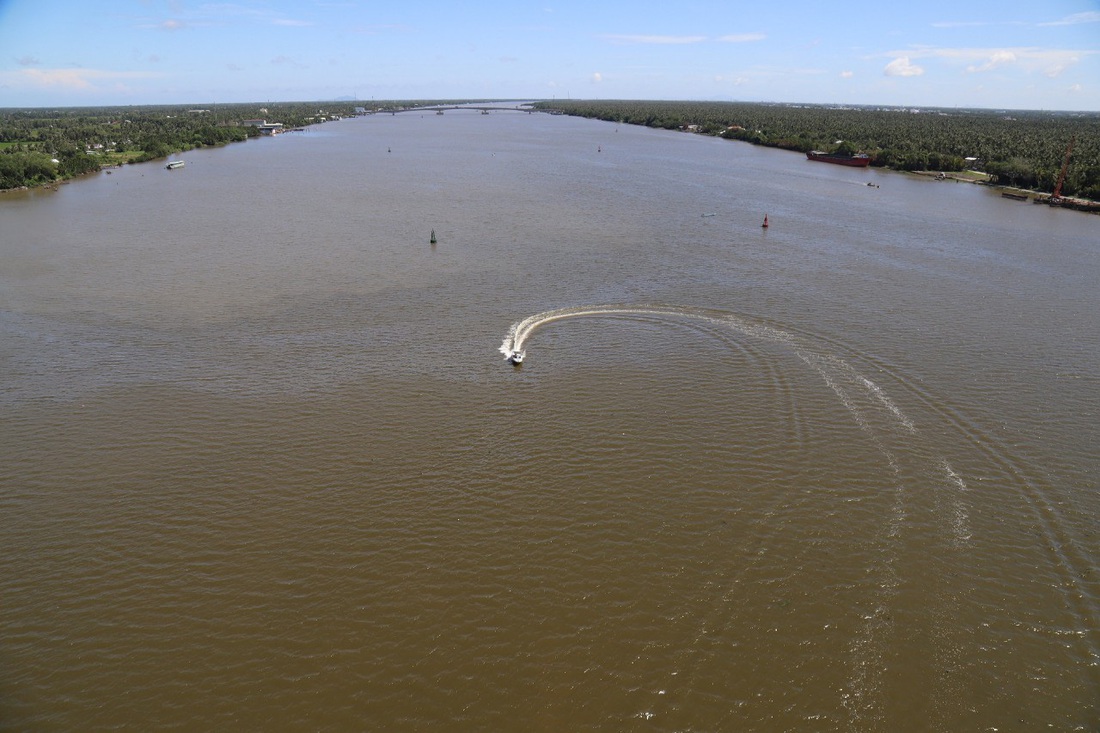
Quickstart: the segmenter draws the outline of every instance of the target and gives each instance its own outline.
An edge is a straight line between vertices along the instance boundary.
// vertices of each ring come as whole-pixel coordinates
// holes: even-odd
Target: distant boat
[[[171,161],[166,165],[166,169],[171,170],[181,168],[185,166],[184,161],[176,160],[178,161]]]
[[[437,238],[434,229],[431,230],[430,240],[430,244],[434,244],[433,245],[437,243]]]
[[[521,364],[525,356],[525,352],[518,350],[512,350],[507,359],[511,363],[517,366]]]
[[[768,215],[766,214],[762,223],[761,227],[765,229],[769,227]]]
[[[832,154],[821,151],[811,151],[806,154],[808,159],[814,161],[825,162],[854,167],[866,167],[870,165],[871,160],[869,155],[862,153],[852,155],[838,154]]]

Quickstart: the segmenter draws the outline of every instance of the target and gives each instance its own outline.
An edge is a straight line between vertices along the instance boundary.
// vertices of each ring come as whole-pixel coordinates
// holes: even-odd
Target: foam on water
[[[868,377],[839,352],[850,353],[842,345],[739,315],[713,309],[660,304],[610,304],[553,309],[513,322],[500,347],[501,354],[525,349],[537,330],[550,323],[577,318],[620,316],[636,316],[675,320],[685,319],[704,322],[739,337],[787,349],[795,358],[819,377],[879,453],[888,470],[883,474],[881,489],[891,497],[888,511],[872,540],[879,560],[870,577],[874,584],[870,609],[848,646],[848,686],[841,702],[854,728],[878,727],[885,719],[886,695],[882,658],[900,632],[894,624],[893,611],[902,581],[899,572],[904,545],[903,532],[919,510],[911,493],[913,476],[924,476],[935,491],[930,505],[935,525],[952,553],[966,553],[973,540],[967,483],[931,440],[921,439],[917,425],[878,383]],[[694,637],[679,653],[677,667],[659,687],[663,691],[642,714],[647,720],[683,703],[675,693],[691,694],[693,675],[710,634],[730,624],[741,580],[747,569],[740,570],[714,598]],[[956,657],[960,647],[959,632],[941,624],[936,630],[934,657],[946,664]],[[879,365],[879,369],[924,408],[935,404],[919,385],[896,370]],[[960,600],[947,593],[936,601],[944,618],[954,615]],[[1059,556],[1056,560],[1071,587],[1081,575],[1067,557]],[[1077,614],[1080,630],[1090,627],[1089,613],[1070,601],[1066,603]],[[1024,489],[1025,498],[1043,518],[1045,500]],[[874,364],[873,358],[853,357]],[[1045,520],[1049,534],[1057,534]],[[966,425],[954,425],[966,433]]]

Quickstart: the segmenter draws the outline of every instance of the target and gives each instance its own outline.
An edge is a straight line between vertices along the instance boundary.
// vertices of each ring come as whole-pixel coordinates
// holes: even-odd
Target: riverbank
[[[1078,197],[1061,197],[1054,199],[1052,195],[1038,191],[996,184],[991,175],[979,171],[968,170],[955,172],[925,171],[911,171],[912,175],[943,181],[961,182],[988,186],[999,192],[1003,197],[1016,200],[1048,205],[1091,213],[1100,214],[1100,202]]]
[[[949,180],[992,185],[993,178],[989,174],[979,171],[972,170],[956,171],[952,172],[942,171],[926,170],[924,171],[910,171],[914,175],[925,177],[930,177],[940,180]]]
[[[108,152],[95,158],[100,163],[98,167],[88,169],[76,174],[66,175],[49,180],[42,180],[18,186],[0,187],[0,195],[12,192],[22,192],[40,190],[58,190],[59,186],[102,173],[110,174],[112,170],[122,168],[127,165],[136,165],[146,163],[162,164],[170,158],[197,149],[226,147],[233,144],[259,139],[260,137],[252,136],[239,140],[235,140],[209,145],[196,145],[172,151],[164,155],[153,158],[145,157],[142,151]],[[279,133],[280,135],[289,132],[301,132],[306,129],[302,127]],[[271,137],[274,135],[264,135],[263,137]]]
[[[994,110],[947,108],[844,107],[831,105],[605,100],[556,100],[535,105],[540,109],[613,122],[703,134],[804,153],[813,150],[834,151],[839,145],[871,155],[871,167],[900,171],[963,171],[977,166],[1001,183],[1052,193],[1056,181],[1062,178],[1062,193],[1100,201],[1100,113],[1076,113],[1043,111],[1015,111],[1010,115]],[[1060,177],[1070,140],[1077,140],[1068,167]]]
[[[305,103],[220,105],[211,109],[180,106],[43,109],[0,109],[0,190],[22,190],[47,187],[119,164],[162,160],[173,154],[199,148],[214,147],[356,115],[358,109],[349,104]]]

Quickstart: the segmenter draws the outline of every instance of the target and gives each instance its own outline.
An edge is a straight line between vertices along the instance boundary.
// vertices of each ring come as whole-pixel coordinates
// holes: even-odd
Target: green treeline
[[[194,148],[242,141],[260,134],[259,129],[245,120],[261,120],[283,123],[285,130],[316,123],[323,119],[354,114],[355,103],[308,103],[285,104],[246,104],[220,105],[206,109],[177,106],[0,110],[0,189],[41,185],[95,171],[107,166],[151,160]]]
[[[870,154],[873,165],[902,170],[959,171],[969,167],[989,173],[996,183],[1049,192],[1055,188],[1069,142],[1075,139],[1071,161],[1063,187],[1062,194],[1100,200],[1100,113],[1068,113],[943,109],[920,110],[719,102],[585,101],[556,101],[536,104],[540,109],[622,123],[669,129],[685,129],[761,145],[805,152],[812,150],[836,151],[838,147]]]
[[[871,155],[872,165],[904,170],[958,171],[968,168],[987,172],[996,183],[1052,193],[1058,179],[1069,140],[1075,143],[1062,194],[1100,200],[1100,113],[1071,113],[950,109],[919,110],[721,102],[613,101],[558,101],[537,103],[535,108],[622,123],[669,129],[689,129],[699,133],[803,152],[815,149],[861,151]],[[207,109],[179,106],[42,109],[0,109],[0,189],[47,184],[114,165],[150,160],[197,147],[220,145],[260,135],[258,128],[245,122],[257,119],[281,123],[287,130],[357,113],[356,108],[383,111],[438,104],[442,99],[398,102],[315,102],[219,105]]]
[[[45,185],[110,166],[156,159],[194,148],[242,141],[261,134],[256,126],[247,122],[258,120],[282,124],[285,131],[365,112],[399,111],[415,107],[485,101],[471,100],[362,101],[223,104],[205,108],[178,105],[43,109],[0,109],[0,190]]]

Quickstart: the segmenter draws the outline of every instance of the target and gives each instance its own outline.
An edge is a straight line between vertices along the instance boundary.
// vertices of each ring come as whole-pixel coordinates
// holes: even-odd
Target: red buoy
[[[765,215],[762,226],[762,228],[768,228],[769,226],[768,217],[769,216]]]

